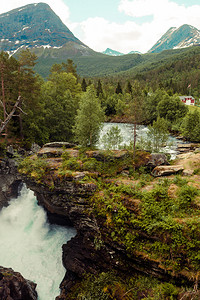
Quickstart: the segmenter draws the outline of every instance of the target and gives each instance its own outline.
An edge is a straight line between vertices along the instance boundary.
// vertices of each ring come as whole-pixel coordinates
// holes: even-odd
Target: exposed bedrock
[[[26,178],[27,186],[34,191],[40,204],[47,209],[51,220],[60,224],[72,225],[76,228],[77,232],[76,236],[63,245],[63,264],[67,271],[64,279],[61,284],[61,295],[56,299],[66,299],[67,292],[71,287],[82,279],[85,274],[89,273],[96,274],[110,270],[116,270],[123,274],[132,274],[135,272],[151,275],[163,280],[170,280],[172,276],[159,266],[159,262],[142,258],[134,255],[128,256],[124,246],[112,241],[109,233],[103,226],[95,216],[88,203],[88,197],[91,197],[97,188],[94,183],[79,184],[71,179],[63,181],[56,180],[53,191],[46,186],[38,184]],[[177,276],[173,279],[178,282],[182,279]]]

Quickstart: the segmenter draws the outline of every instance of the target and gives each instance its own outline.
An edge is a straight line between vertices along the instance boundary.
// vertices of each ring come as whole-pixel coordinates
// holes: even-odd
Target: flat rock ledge
[[[196,143],[188,143],[184,144],[178,144],[177,147],[177,151],[180,153],[190,152],[195,150],[199,148],[200,145]]]

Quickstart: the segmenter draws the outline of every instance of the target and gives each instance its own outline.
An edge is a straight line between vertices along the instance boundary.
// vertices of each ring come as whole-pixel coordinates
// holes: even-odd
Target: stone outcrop
[[[37,300],[37,293],[35,289],[36,288],[36,284],[28,280],[24,279],[20,273],[16,272],[15,272],[10,268],[8,268],[0,267],[0,299],[3,300]]]
[[[67,271],[65,276],[61,284],[61,295],[57,297],[57,300],[62,300],[67,299],[67,293],[73,286],[83,278],[84,274],[90,273],[95,274],[109,270],[116,270],[123,274],[131,274],[138,272],[145,274],[152,275],[160,279],[169,280],[171,277],[167,271],[161,267],[159,261],[152,260],[142,256],[142,254],[134,255],[129,256],[123,244],[119,244],[111,239],[108,230],[95,215],[89,203],[97,188],[93,182],[85,182],[80,180],[85,176],[84,172],[75,172],[71,177],[65,177],[61,179],[59,176],[53,178],[54,184],[52,188],[48,184],[42,183],[37,183],[29,178],[25,177],[23,178],[29,188],[33,190],[38,199],[38,203],[44,207],[47,211],[50,222],[56,223],[62,225],[70,225],[75,227],[77,232],[76,236],[67,243],[63,245],[63,264]],[[155,168],[165,169],[168,175],[173,166],[161,166]],[[176,172],[182,171],[182,166],[177,166]],[[89,157],[95,157],[90,152]],[[52,145],[45,148],[52,148]],[[126,155],[126,153],[121,153],[121,155]],[[98,151],[97,156],[100,159]],[[6,166],[3,168],[6,170]]]
[[[76,228],[77,232],[76,236],[63,245],[63,264],[67,271],[65,276],[61,284],[61,295],[55,299],[62,300],[66,299],[67,292],[73,287],[73,285],[81,280],[85,274],[89,273],[98,274],[98,272],[105,272],[108,270],[116,270],[123,273],[132,272],[142,272],[145,274],[153,275],[161,279],[170,279],[169,274],[159,266],[159,262],[152,261],[139,256],[135,256],[128,257],[124,246],[115,243],[106,236],[106,227],[104,232],[99,224],[88,203],[88,198],[93,194],[96,189],[95,185],[91,183],[80,189],[77,189],[73,186],[71,181],[57,182],[52,192],[47,186],[37,184],[30,180],[26,180],[27,186],[34,191],[40,204],[48,211],[49,221],[64,225],[72,225]]]
[[[194,149],[199,148],[199,144],[195,143],[186,143],[184,144],[178,144],[177,147],[177,151],[180,153],[190,152],[196,150]]]
[[[1,159],[0,162],[0,210],[3,206],[7,205],[10,198],[15,197],[18,195],[18,188],[21,182],[21,177],[17,172],[17,164],[11,159]]]
[[[47,210],[49,219],[51,222],[64,225],[71,225],[75,227],[77,232],[76,236],[63,245],[63,264],[67,271],[61,285],[61,294],[55,299],[60,300],[67,300],[67,294],[74,285],[82,280],[85,274],[96,274],[110,270],[115,270],[121,274],[133,274],[137,271],[147,275],[151,275],[164,280],[168,280],[172,277],[166,270],[160,267],[159,261],[151,260],[141,255],[128,255],[124,245],[113,241],[110,237],[108,230],[100,221],[93,212],[89,202],[97,188],[94,183],[80,183],[72,178],[65,178],[63,181],[58,178],[54,182],[54,187],[51,191],[47,185],[39,184],[27,178],[25,180],[28,187],[33,190],[38,200],[39,204],[43,206]]]
[[[36,284],[28,280],[24,279],[20,273],[16,272],[9,268],[0,267],[0,299],[3,300],[37,300]],[[19,187],[21,183],[21,176],[17,172],[17,166],[15,162],[11,159],[1,159],[0,164],[0,210],[4,206],[8,205],[10,199],[18,196]]]
[[[165,165],[169,165],[169,163],[165,154],[159,153],[152,153],[149,158],[150,159],[146,162],[146,166],[151,169],[152,169],[158,166]]]
[[[184,170],[184,167],[181,165],[174,165],[170,166],[159,166],[155,167],[152,171],[152,175],[155,177],[164,176],[175,174],[176,174]]]

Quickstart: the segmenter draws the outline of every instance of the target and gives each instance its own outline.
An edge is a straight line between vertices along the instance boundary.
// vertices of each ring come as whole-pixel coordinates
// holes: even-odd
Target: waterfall
[[[0,213],[0,265],[14,269],[14,271],[20,272],[24,278],[31,280],[37,284],[38,300],[52,300],[60,294],[59,286],[65,274],[65,270],[62,264],[62,245],[72,238],[76,234],[75,229],[55,225],[51,225],[48,223],[46,213],[43,208],[37,205],[37,200],[32,191],[23,186],[21,193],[19,197],[10,201],[10,205],[2,209]]]

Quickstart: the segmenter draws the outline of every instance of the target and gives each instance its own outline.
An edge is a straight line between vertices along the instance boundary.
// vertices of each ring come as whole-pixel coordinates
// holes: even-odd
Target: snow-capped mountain
[[[118,56],[127,55],[123,53],[122,53],[115,50],[113,50],[109,48],[106,49],[106,50],[101,53],[112,56]],[[142,54],[138,51],[132,51],[128,53],[127,54]]]
[[[7,51],[13,54],[19,49],[23,47],[27,47],[34,48],[41,47],[50,48],[48,47],[58,48],[69,42],[73,42],[80,47],[86,47],[80,40],[76,38],[73,34],[47,4],[43,3],[36,4],[32,4],[21,7],[0,15],[0,51]]]
[[[200,31],[196,28],[190,25],[185,24],[178,28],[174,27],[171,27],[158,41],[148,52],[156,53],[160,52],[164,50],[171,49],[185,48],[191,46],[200,44]]]
[[[112,56],[120,56],[125,54],[120,52],[119,52],[115,50],[113,50],[109,48],[106,49],[106,50],[101,53]]]

